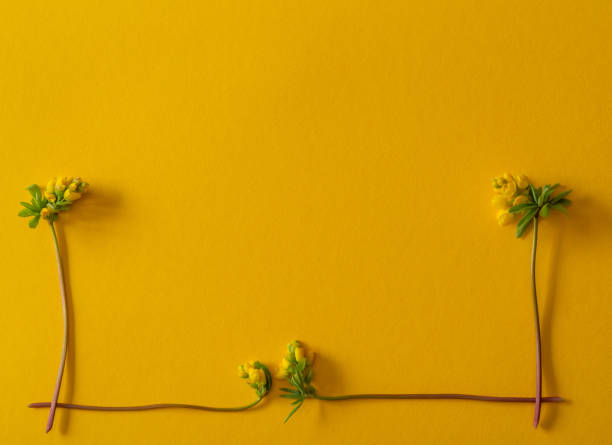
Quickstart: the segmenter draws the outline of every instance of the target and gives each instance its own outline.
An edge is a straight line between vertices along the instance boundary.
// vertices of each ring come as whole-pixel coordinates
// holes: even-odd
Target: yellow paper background
[[[379,443],[610,443],[611,295],[612,152],[611,148],[612,10],[608,1],[556,1],[379,2],[375,1],[149,2],[3,2],[0,8],[0,160],[3,172],[0,218],[2,300],[0,442],[4,444]],[[61,315],[57,277],[49,229],[43,225],[33,232],[16,214],[26,186],[58,174],[83,176],[92,183],[91,194],[60,219],[59,228],[67,247],[73,332],[61,400],[78,403],[131,404],[165,401],[221,405],[246,404],[254,398],[251,390],[235,376],[235,364],[254,357],[274,367],[288,341],[299,338],[318,353],[315,381],[321,393],[374,392],[452,392],[532,396],[535,388],[534,340],[529,274],[530,237],[516,241],[513,228],[498,228],[491,205],[490,177],[505,171],[524,172],[536,183],[559,182],[575,189],[569,218],[557,213],[542,223],[538,267],[544,354],[544,394],[568,397],[563,406],[544,406],[541,429],[533,431],[533,406],[451,401],[362,401],[339,403],[308,401],[288,425],[281,424],[290,407],[275,390],[263,407],[243,414],[166,411],[124,414],[59,411],[52,433],[44,435],[47,410],[28,410],[27,402],[50,400],[61,347]]]

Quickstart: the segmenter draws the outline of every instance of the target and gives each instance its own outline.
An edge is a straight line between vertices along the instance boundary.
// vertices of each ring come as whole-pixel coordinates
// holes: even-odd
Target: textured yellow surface
[[[611,295],[612,151],[611,146],[612,12],[609,1],[556,1],[368,2],[227,2],[3,2],[0,8],[0,159],[4,176],[0,224],[2,300],[0,442],[4,444],[379,443],[611,443]],[[532,429],[533,406],[453,401],[363,401],[336,403],[308,401],[287,425],[281,424],[290,407],[275,391],[263,407],[240,415],[178,411],[119,414],[59,411],[53,432],[44,434],[47,411],[26,409],[27,402],[50,400],[61,347],[61,312],[51,235],[44,225],[33,231],[16,214],[26,186],[58,174],[81,175],[92,183],[91,194],[60,220],[59,230],[67,245],[73,334],[61,400],[78,403],[129,404],[165,401],[225,405],[249,403],[254,394],[235,374],[235,365],[252,357],[274,366],[288,342],[298,337],[318,352],[315,381],[321,393],[372,392],[457,392],[533,396],[535,385],[535,352],[529,282],[530,237],[516,241],[513,228],[498,228],[491,205],[490,178],[505,171],[524,172],[536,183],[559,182],[575,189],[569,218],[559,213],[542,223],[538,264],[544,351],[544,394],[568,397],[564,406],[543,406],[541,429]]]

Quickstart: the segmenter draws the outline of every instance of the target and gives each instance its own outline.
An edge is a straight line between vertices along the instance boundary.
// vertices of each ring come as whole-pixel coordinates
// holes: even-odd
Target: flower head
[[[238,376],[246,380],[247,384],[254,389],[259,397],[263,397],[270,391],[272,383],[271,374],[266,366],[258,361],[250,361],[238,366]]]
[[[278,378],[285,378],[291,384],[293,388],[281,388],[285,393],[280,396],[287,398],[295,399],[292,404],[296,405],[284,421],[286,422],[293,415],[301,405],[305,398],[313,397],[315,394],[315,388],[311,385],[312,375],[312,365],[314,361],[314,354],[308,352],[301,343],[296,340],[288,344],[287,353],[281,361],[277,375]]]
[[[35,228],[38,224],[41,217],[47,220],[51,223],[56,220],[60,212],[67,211],[75,200],[79,199],[88,188],[88,184],[79,178],[63,177],[57,177],[49,180],[43,193],[39,186],[34,184],[27,188],[32,197],[31,202],[20,202],[24,208],[17,214],[22,217],[26,217],[33,216],[29,224],[30,228]]]
[[[523,214],[518,222],[516,234],[519,238],[530,224],[532,220],[538,216],[547,217],[551,209],[567,213],[566,207],[572,202],[565,197],[572,191],[568,190],[552,197],[552,193],[560,185],[558,184],[535,188],[524,174],[514,175],[507,173],[493,179],[493,187],[496,193],[492,200],[493,206],[499,209],[497,213],[497,220],[500,226],[505,226],[515,221],[518,214]]]

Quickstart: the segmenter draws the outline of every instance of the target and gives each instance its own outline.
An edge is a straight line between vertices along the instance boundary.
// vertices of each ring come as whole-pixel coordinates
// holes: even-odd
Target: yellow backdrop
[[[0,158],[3,168],[3,205],[0,209],[2,301],[0,442],[4,444],[331,443],[608,443],[612,396],[610,234],[612,220],[611,141],[612,11],[608,1],[557,1],[468,1],[458,2],[300,1],[174,2],[3,2],[0,8]],[[541,429],[532,429],[533,406],[453,401],[361,401],[336,403],[308,401],[287,425],[281,423],[290,406],[275,390],[263,407],[241,414],[166,411],[124,414],[58,411],[55,429],[45,436],[46,410],[27,409],[27,402],[50,400],[61,348],[61,311],[51,236],[45,224],[33,231],[16,215],[27,185],[58,174],[83,176],[92,183],[91,194],[60,220],[59,230],[67,245],[73,334],[61,400],[77,403],[130,404],[166,401],[223,405],[247,404],[255,395],[234,373],[237,363],[256,358],[274,367],[289,340],[300,339],[318,353],[314,380],[321,393],[374,392],[453,392],[533,396],[535,387],[534,340],[529,274],[530,238],[515,240],[513,228],[498,228],[491,205],[490,178],[505,171],[526,173],[535,183],[559,182],[575,189],[569,218],[557,213],[542,224],[538,272],[544,348],[544,394],[568,397],[563,406],[544,406]]]

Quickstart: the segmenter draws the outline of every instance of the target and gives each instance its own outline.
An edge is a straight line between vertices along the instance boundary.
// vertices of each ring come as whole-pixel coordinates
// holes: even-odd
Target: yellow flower
[[[300,347],[296,347],[295,350],[295,357],[296,361],[298,361],[304,358],[304,348]]]
[[[514,200],[512,205],[515,206],[519,204],[526,203],[530,202],[531,201],[528,196],[524,195],[518,195]]]
[[[56,201],[56,197],[54,193],[52,192],[47,192],[47,190],[44,194],[46,199],[50,202],[53,203]]]
[[[242,378],[246,378],[248,377],[248,373],[244,370],[244,366],[243,365],[239,365],[237,368],[238,376]]]
[[[51,212],[50,211],[48,208],[43,208],[42,210],[41,208],[40,214],[42,217],[47,219],[49,216]]]
[[[285,369],[285,370],[289,368],[290,364],[290,362],[285,358],[283,358],[281,362],[281,369]]]
[[[56,179],[54,178],[47,183],[46,190],[47,193],[53,193],[55,188]]]
[[[498,223],[500,226],[504,226],[510,224],[514,219],[515,215],[510,213],[506,210],[499,210],[497,214],[497,219]]]
[[[529,184],[528,179],[525,174],[519,174],[521,175],[516,176],[516,183],[519,189],[523,190],[527,188]]]
[[[261,369],[251,368],[248,373],[248,380],[247,378],[248,383],[255,384],[261,384],[266,382],[266,377],[264,371]]]
[[[500,192],[503,195],[508,198],[512,198],[515,194],[517,189],[516,182],[515,184],[514,180],[510,179],[509,181],[507,180],[505,184],[501,187]]]
[[[492,201],[492,205],[496,208],[505,209],[509,207],[509,203],[506,197],[498,194],[493,197]]]
[[[78,185],[79,184],[72,182],[68,187],[70,191],[76,191],[77,189]]]
[[[80,198],[81,198],[81,193],[76,192],[69,189],[69,190],[66,191],[64,195],[64,199],[70,201],[74,201]]]
[[[288,373],[286,369],[283,369],[281,368],[277,371],[276,378],[281,379],[283,379],[287,377]]]

